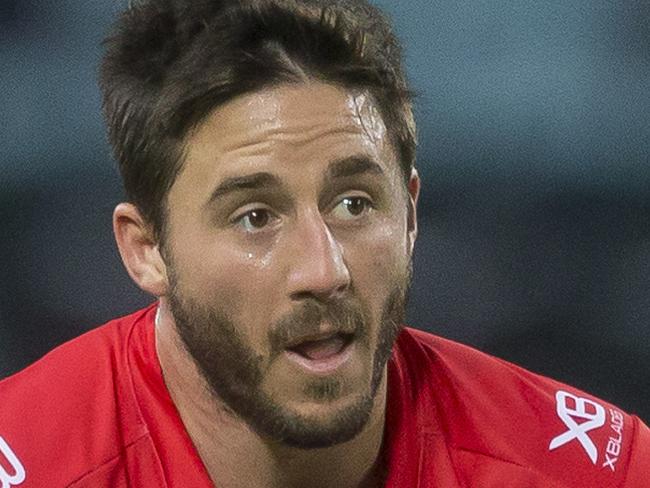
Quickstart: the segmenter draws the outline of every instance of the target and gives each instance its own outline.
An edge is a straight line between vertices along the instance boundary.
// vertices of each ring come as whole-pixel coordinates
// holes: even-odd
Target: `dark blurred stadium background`
[[[418,93],[417,114],[420,136],[419,166],[424,182],[409,323],[475,346],[594,393],[650,421],[650,3],[645,0],[615,1],[574,0],[570,2],[437,0],[384,1],[376,2],[390,13],[405,44],[410,79]],[[58,344],[120,314],[129,312],[151,301],[131,283],[120,262],[111,233],[111,211],[122,195],[118,176],[104,136],[96,74],[101,40],[115,14],[127,4],[126,0],[0,0],[0,378],[18,370]]]

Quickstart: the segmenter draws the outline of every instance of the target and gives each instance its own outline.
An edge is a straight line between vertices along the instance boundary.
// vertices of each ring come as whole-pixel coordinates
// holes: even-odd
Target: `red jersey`
[[[569,488],[618,487],[640,488],[650,486],[650,431],[638,418],[625,414],[617,408],[566,385],[539,376],[475,350],[408,327],[400,334],[388,365],[388,398],[383,453],[386,466],[386,488],[481,487]],[[0,382],[0,488],[64,487],[87,488],[155,487],[204,488],[214,487],[165,387],[155,347],[154,328],[155,306],[109,323],[58,348],[23,371]]]

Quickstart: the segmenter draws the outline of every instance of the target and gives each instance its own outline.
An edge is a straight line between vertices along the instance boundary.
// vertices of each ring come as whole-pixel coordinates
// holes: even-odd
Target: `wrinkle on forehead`
[[[347,127],[336,126],[328,127],[318,124],[295,127],[288,131],[286,127],[275,127],[265,126],[255,130],[247,132],[244,137],[232,141],[222,146],[223,151],[233,155],[241,152],[248,155],[258,155],[272,151],[275,145],[280,144],[291,146],[297,150],[312,143],[317,140],[329,137],[344,136],[358,136],[359,133],[355,126],[351,124]],[[374,141],[367,140],[373,144],[378,144]]]

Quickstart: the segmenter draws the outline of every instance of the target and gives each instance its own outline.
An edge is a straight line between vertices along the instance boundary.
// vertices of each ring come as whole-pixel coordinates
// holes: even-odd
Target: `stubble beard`
[[[411,275],[410,261],[406,270],[394,279],[394,285],[383,306],[376,345],[373,356],[370,384],[365,391],[360,391],[355,401],[323,418],[305,417],[285,407],[278,401],[270,397],[261,387],[267,369],[272,360],[284,352],[284,347],[290,337],[317,331],[323,320],[329,321],[334,327],[353,332],[357,344],[363,347],[370,347],[369,327],[371,319],[358,300],[352,297],[325,304],[314,300],[307,301],[275,324],[269,330],[270,357],[261,357],[245,342],[234,319],[220,306],[209,307],[198,303],[182,291],[172,266],[168,266],[171,287],[169,303],[179,335],[185,348],[194,361],[214,398],[229,413],[240,418],[255,432],[266,439],[292,447],[307,449],[327,447],[351,440],[363,430],[371,415],[376,395],[383,378],[383,373],[396,339],[402,327]],[[311,400],[326,403],[338,398],[343,385],[339,377],[312,378],[304,387],[303,394]]]

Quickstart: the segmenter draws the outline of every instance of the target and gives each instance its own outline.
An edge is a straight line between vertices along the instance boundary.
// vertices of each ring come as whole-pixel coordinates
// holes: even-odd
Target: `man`
[[[0,487],[351,487],[562,487],[647,486],[643,475],[650,469],[650,431],[639,419],[579,391],[449,341],[402,326],[417,224],[416,209],[420,183],[415,166],[415,128],[398,46],[383,15],[362,0],[325,1],[321,0],[152,0],[135,3],[121,18],[108,42],[100,76],[110,134],[130,201],[117,206],[113,221],[118,248],[131,278],[159,300],[147,309],[112,322],[61,347],[21,373],[0,383]]]

